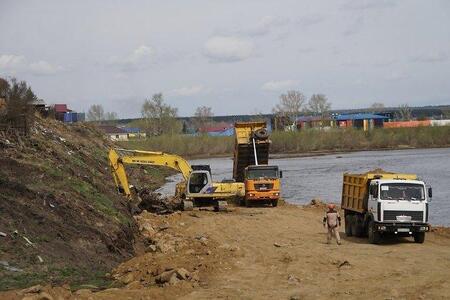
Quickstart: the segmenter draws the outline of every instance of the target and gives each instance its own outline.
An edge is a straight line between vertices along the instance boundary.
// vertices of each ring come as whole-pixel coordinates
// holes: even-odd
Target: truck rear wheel
[[[376,229],[374,221],[373,220],[369,222],[368,231],[368,238],[370,243],[373,244],[379,244],[381,240],[381,236],[379,232]]]
[[[413,237],[414,237],[415,244],[416,243],[424,243],[425,237],[425,232],[415,232]]]
[[[352,225],[351,225],[353,216],[351,215],[346,215],[345,218],[345,232],[346,236],[351,237],[352,235]]]
[[[364,225],[363,227],[363,222],[362,218],[358,215],[354,215],[353,217],[352,224],[352,232],[354,236],[358,237],[362,237],[363,235]]]

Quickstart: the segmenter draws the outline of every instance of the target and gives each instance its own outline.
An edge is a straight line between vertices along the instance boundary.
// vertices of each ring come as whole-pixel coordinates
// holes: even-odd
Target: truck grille
[[[256,190],[269,190],[273,189],[273,184],[271,183],[263,183],[261,184],[254,184]]]
[[[407,211],[389,210],[385,210],[384,213],[384,221],[397,221],[397,216],[409,216],[411,217],[411,221],[418,221],[422,222],[423,220],[423,211]]]

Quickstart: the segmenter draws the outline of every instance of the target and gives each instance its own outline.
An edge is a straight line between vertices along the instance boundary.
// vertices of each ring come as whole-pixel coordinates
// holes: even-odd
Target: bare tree
[[[93,104],[95,105],[91,105],[87,113],[87,119],[90,121],[100,121],[105,119],[105,116],[103,106],[98,104]]]
[[[277,115],[278,117],[287,118],[290,124],[294,123],[300,112],[304,107],[305,102],[307,98],[299,91],[291,90],[284,94],[280,95],[280,103],[276,105],[273,109],[273,113]]]
[[[370,111],[375,112],[380,112],[384,110],[385,106],[383,103],[379,102],[376,102],[372,104],[370,108]]]
[[[118,118],[118,116],[116,112],[107,112],[105,115],[105,120],[112,121],[117,120]]]
[[[398,107],[399,110],[395,113],[396,119],[402,120],[404,121],[411,120],[412,116],[412,112],[411,109],[408,104],[403,104]]]
[[[195,120],[194,119],[195,127],[198,129],[206,126],[212,122],[212,118],[214,115],[211,107],[204,106],[200,106],[199,108],[198,106],[194,114]]]
[[[171,134],[179,133],[182,129],[182,125],[176,118],[178,109],[164,103],[164,101],[162,93],[157,93],[152,96],[152,99],[146,99],[143,104],[141,112],[144,119],[145,128],[148,133],[152,135]]]
[[[310,99],[308,103],[308,110],[314,115],[319,116],[323,118],[325,118],[329,112],[331,107],[331,103],[327,99],[326,95],[322,94],[313,94]]]
[[[6,109],[7,111],[6,101],[7,95],[10,87],[8,81],[2,78],[0,78],[0,117],[6,116]],[[2,121],[1,118],[0,121]]]

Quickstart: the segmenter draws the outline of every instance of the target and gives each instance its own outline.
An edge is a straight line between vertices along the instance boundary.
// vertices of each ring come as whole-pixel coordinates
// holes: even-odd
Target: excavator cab
[[[212,186],[212,181],[210,173],[207,171],[192,171],[189,178],[188,183],[188,193],[191,194],[206,194],[210,189]]]

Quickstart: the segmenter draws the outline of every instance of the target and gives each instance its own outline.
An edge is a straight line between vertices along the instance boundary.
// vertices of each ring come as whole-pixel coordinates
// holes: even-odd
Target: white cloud
[[[288,25],[291,21],[289,18],[276,16],[272,16],[268,15],[261,18],[255,22],[246,22],[252,24],[248,26],[238,26],[236,25],[226,29],[222,28],[216,30],[216,36],[238,36],[243,38],[264,36],[270,33],[280,26]]]
[[[356,10],[375,9],[386,8],[395,6],[395,1],[391,0],[364,0],[366,1],[358,0],[351,0],[342,6],[342,8],[352,10]]]
[[[298,24],[303,27],[307,27],[323,22],[325,19],[325,17],[321,15],[305,15],[307,16],[300,17],[297,21]]]
[[[286,90],[292,88],[296,88],[294,87],[298,86],[299,82],[298,80],[283,80],[279,81],[271,81],[267,82],[262,85],[262,89],[268,91],[281,91]]]
[[[290,22],[289,19],[279,17],[271,16],[266,16],[262,18],[256,23],[256,24],[250,27],[244,29],[240,31],[241,34],[251,36],[260,36],[268,34],[274,28],[288,24]]]
[[[15,72],[20,70],[24,68],[25,66],[25,57],[20,55],[6,54],[2,55],[0,55],[0,70],[4,71]]]
[[[204,86],[200,85],[192,85],[194,86],[184,87],[183,87],[169,91],[168,93],[169,95],[178,96],[190,96],[199,94],[207,91],[207,90]]]
[[[409,78],[408,77],[404,72],[394,71],[386,75],[384,79],[387,81],[399,81],[405,79]]]
[[[448,60],[449,56],[446,53],[442,52],[428,52],[430,53],[426,53],[413,57],[411,60],[411,61],[416,62],[427,63],[431,63],[442,62]]]
[[[53,75],[65,69],[63,67],[54,65],[46,61],[42,60],[36,61],[37,62],[28,63],[26,57],[21,55],[6,54],[4,55],[0,55],[0,70],[5,71],[11,73],[23,73],[28,72],[34,75]]]
[[[46,61],[40,60],[29,65],[29,70],[35,75],[53,75],[59,72],[64,70],[63,67],[53,65]]]
[[[252,42],[246,39],[236,37],[232,36],[216,36],[209,39],[205,44],[204,48],[206,56],[213,62],[235,62],[244,60],[250,58],[254,50],[254,46]]]
[[[134,50],[127,56],[122,58],[115,56],[116,57],[111,57],[109,61],[109,65],[119,67],[123,71],[134,71],[147,68],[153,61],[154,56],[155,52],[153,48],[148,46],[142,45]]]

